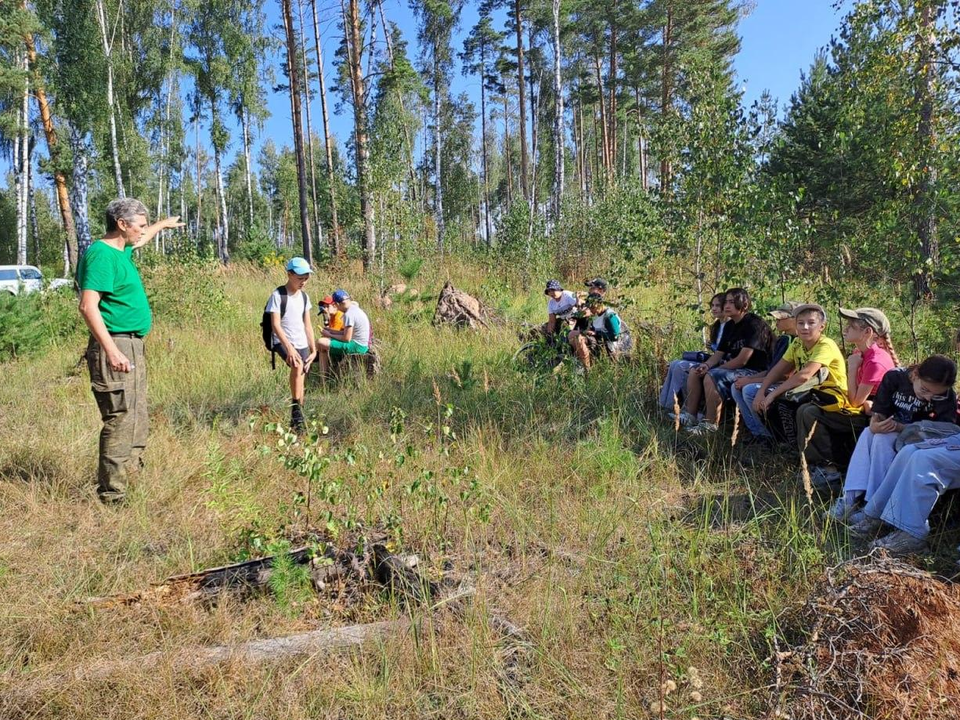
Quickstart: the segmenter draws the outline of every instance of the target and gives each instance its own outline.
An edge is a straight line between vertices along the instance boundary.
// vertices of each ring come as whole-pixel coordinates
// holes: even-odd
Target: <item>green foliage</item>
[[[276,244],[262,227],[256,225],[248,231],[246,236],[235,248],[232,255],[233,259],[251,262],[268,269],[273,266],[279,253]],[[292,256],[289,247],[286,251]]]
[[[290,616],[295,615],[301,605],[314,597],[308,565],[296,562],[290,557],[289,553],[291,546],[287,540],[277,540],[267,548],[268,553],[274,556],[268,583],[270,589],[279,607]]]
[[[47,351],[50,345],[62,340],[79,338],[84,325],[77,311],[76,298],[70,289],[63,289],[42,293],[24,294],[17,296],[0,293],[0,361],[38,355]]]
[[[224,282],[220,272],[220,265],[215,259],[203,256],[190,245],[176,254],[167,256],[149,254],[145,256],[141,271],[143,282],[154,314],[164,316],[174,322],[200,322],[222,318],[228,306],[224,290]]]
[[[424,261],[422,257],[410,257],[403,260],[398,264],[397,271],[408,283],[416,278],[420,272]]]

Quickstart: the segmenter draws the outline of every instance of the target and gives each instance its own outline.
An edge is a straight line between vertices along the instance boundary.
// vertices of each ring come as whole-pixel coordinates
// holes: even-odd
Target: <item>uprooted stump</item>
[[[492,317],[492,313],[476,298],[455,288],[449,280],[444,286],[439,296],[435,313],[433,319],[433,326],[446,324],[473,329],[487,326]]]
[[[808,601],[784,623],[787,648],[783,649],[778,638],[772,659],[775,675],[772,715],[802,720],[869,718],[878,720],[907,717],[928,719],[953,717],[960,704],[960,589],[902,562],[881,556],[855,560],[830,571]]]

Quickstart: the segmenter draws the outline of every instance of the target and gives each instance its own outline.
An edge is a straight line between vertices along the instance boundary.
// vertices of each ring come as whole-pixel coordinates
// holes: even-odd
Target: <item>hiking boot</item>
[[[695,426],[687,428],[687,431],[690,436],[699,437],[706,437],[715,434],[718,430],[718,425],[707,421],[703,421]]]
[[[903,555],[925,552],[928,548],[927,542],[923,539],[917,538],[902,530],[897,530],[881,538],[873,541],[870,545],[871,549],[877,548],[884,549],[892,554]]]
[[[298,434],[302,434],[305,429],[305,421],[300,403],[294,400],[291,407],[291,430]]]
[[[700,423],[697,417],[685,411],[681,411],[679,418],[679,423],[681,427],[694,427]],[[677,415],[672,412],[668,412],[667,415],[671,421],[676,421]]]
[[[855,514],[860,505],[859,503],[849,504],[843,496],[840,496],[825,514],[825,518],[832,519],[833,521],[842,523],[845,522]],[[864,513],[863,517],[866,517]]]
[[[813,486],[818,487],[825,487],[831,485],[840,481],[842,477],[841,473],[833,466],[816,466],[810,474],[810,479]]]
[[[871,517],[863,513],[863,517],[857,522],[853,522],[854,518],[852,515],[848,520],[849,524],[848,529],[851,535],[863,538],[869,537],[875,535],[883,526],[883,521],[878,518]]]

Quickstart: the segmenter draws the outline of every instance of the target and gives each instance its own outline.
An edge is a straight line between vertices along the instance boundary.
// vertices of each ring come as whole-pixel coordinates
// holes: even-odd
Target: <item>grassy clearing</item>
[[[539,378],[512,368],[516,324],[543,312],[537,292],[520,296],[463,268],[414,281],[424,294],[371,313],[385,356],[384,372],[373,381],[308,391],[307,411],[330,432],[322,441],[331,462],[312,491],[311,522],[386,524],[401,543],[436,568],[444,561],[475,577],[478,594],[464,618],[442,613],[423,617],[423,629],[349,655],[315,657],[289,664],[190,671],[168,663],[155,670],[132,670],[106,682],[62,681],[52,688],[41,682],[86,664],[196,645],[239,642],[323,627],[397,617],[402,612],[385,593],[350,604],[296,594],[295,579],[259,598],[226,600],[211,608],[155,604],[98,611],[76,604],[85,597],[140,590],[165,577],[229,561],[275,542],[283,526],[303,520],[304,479],[279,464],[267,423],[285,420],[286,373],[271,370],[256,327],[262,305],[277,277],[235,267],[221,276],[227,294],[214,313],[194,312],[187,287],[179,297],[156,272],[158,323],[149,341],[152,435],[144,474],[124,509],[102,507],[95,499],[93,481],[99,425],[81,357],[85,337],[77,332],[37,359],[4,364],[0,398],[0,535],[0,716],[14,718],[185,718],[576,717],[613,718],[660,717],[650,706],[665,700],[665,717],[761,717],[766,707],[768,641],[783,609],[804,596],[825,568],[852,552],[845,536],[819,520],[823,506],[808,507],[789,461],[773,458],[761,468],[742,468],[724,442],[694,450],[679,446],[671,428],[658,421],[653,401],[662,359],[690,340],[678,332],[642,337],[636,364],[600,368],[586,379],[569,372]],[[484,294],[509,321],[481,334],[436,330],[429,325],[435,293],[448,273],[466,290]],[[496,611],[526,629],[532,648],[516,683],[503,682],[505,660],[489,618]],[[651,317],[657,291],[638,291],[627,318]],[[372,308],[373,287],[343,280],[365,308]],[[322,274],[309,283],[312,297],[336,283]],[[694,321],[681,313],[665,320],[684,328]],[[662,699],[663,681],[679,686]]]

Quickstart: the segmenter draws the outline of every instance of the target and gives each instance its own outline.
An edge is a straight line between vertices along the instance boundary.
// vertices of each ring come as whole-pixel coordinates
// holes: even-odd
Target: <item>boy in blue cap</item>
[[[303,288],[312,273],[312,267],[301,257],[294,257],[286,265],[287,283],[273,291],[264,311],[271,314],[273,350],[286,362],[290,369],[291,413],[291,428],[300,433],[304,428],[304,418],[302,410],[304,395],[305,377],[317,354],[317,347],[310,318],[311,303]]]

